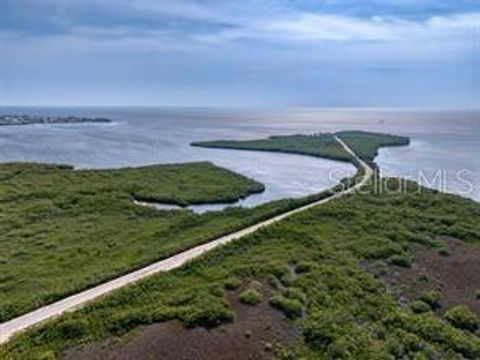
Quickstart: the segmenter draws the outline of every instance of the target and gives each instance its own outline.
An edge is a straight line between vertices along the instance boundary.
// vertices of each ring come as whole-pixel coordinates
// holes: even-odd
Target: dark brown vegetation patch
[[[285,317],[282,313],[274,309],[265,301],[255,306],[242,304],[238,299],[237,293],[229,297],[235,312],[235,321],[209,330],[202,328],[186,329],[179,321],[173,321],[151,325],[141,328],[137,334],[127,340],[110,341],[106,344],[97,344],[86,347],[75,348],[67,351],[63,357],[68,360],[92,360],[99,359],[106,360],[179,359],[216,360],[271,359],[277,350],[294,345],[298,336],[298,332],[293,322]]]
[[[391,267],[386,273],[383,278],[397,295],[406,300],[413,301],[432,291],[439,291],[441,298],[439,312],[442,313],[454,306],[465,304],[476,314],[480,314],[480,300],[477,295],[480,288],[480,247],[476,244],[464,242],[451,238],[443,238],[444,242],[448,251],[442,256],[438,250],[419,246],[414,252],[414,260],[410,268]]]

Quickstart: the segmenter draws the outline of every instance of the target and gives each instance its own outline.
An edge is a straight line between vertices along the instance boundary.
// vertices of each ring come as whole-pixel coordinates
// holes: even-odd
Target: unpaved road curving
[[[339,138],[335,136],[336,141],[340,143],[345,150],[353,156],[364,170],[364,175],[361,181],[356,185],[341,192],[336,193],[329,197],[295,209],[248,227],[242,230],[226,235],[207,243],[200,245],[117,278],[66,298],[21,316],[0,324],[0,344],[7,342],[13,335],[67,312],[75,310],[96,299],[122,287],[132,284],[142,279],[161,272],[166,272],[179,267],[209,251],[220,246],[253,233],[261,228],[274,224],[292,215],[326,203],[332,200],[353,192],[362,186],[365,185],[374,173],[370,166],[362,160]]]

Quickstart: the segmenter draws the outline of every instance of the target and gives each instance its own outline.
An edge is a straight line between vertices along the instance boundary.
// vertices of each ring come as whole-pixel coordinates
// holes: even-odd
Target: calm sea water
[[[206,160],[261,181],[266,185],[265,193],[248,198],[243,205],[249,206],[280,198],[301,196],[331,187],[338,178],[354,172],[353,167],[347,164],[299,155],[194,148],[189,145],[192,141],[223,139],[246,139],[264,137],[272,135],[353,129],[385,132],[410,136],[412,141],[409,147],[383,149],[376,161],[387,175],[407,176],[434,187],[475,199],[480,201],[480,113],[472,111],[441,112],[413,111],[314,109],[266,110],[175,109],[163,108],[17,108],[0,107],[0,114],[70,115],[107,117],[114,121],[110,124],[42,125],[15,127],[0,127],[0,162],[29,161],[71,164],[79,168],[106,168]]]

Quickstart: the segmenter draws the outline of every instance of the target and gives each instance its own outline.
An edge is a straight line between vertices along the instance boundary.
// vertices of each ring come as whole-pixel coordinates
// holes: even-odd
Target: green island
[[[198,339],[197,327],[210,328],[209,335],[229,339],[230,329],[241,324],[240,333],[233,333],[251,348],[258,343],[276,359],[478,359],[480,354],[478,290],[480,285],[476,277],[460,294],[455,287],[459,274],[480,261],[480,205],[474,201],[424,188],[401,179],[378,179],[359,191],[295,215],[218,249],[178,269],[152,277],[117,291],[77,311],[48,322],[17,336],[0,348],[0,359],[100,358],[116,351],[123,354],[139,354],[130,344],[143,339],[150,341],[151,331],[167,336],[169,329],[158,325],[179,321],[183,326],[178,334],[184,340]],[[50,246],[60,246],[67,233],[77,233],[68,244],[73,250],[47,278],[52,284],[65,287],[62,271],[71,271],[69,280],[89,270],[91,284],[97,282],[116,265],[119,272],[200,242],[217,234],[327,196],[345,186],[347,181],[331,190],[300,199],[278,201],[250,209],[228,209],[222,212],[197,215],[187,211],[161,211],[133,206],[131,202],[134,194],[183,204],[215,198],[213,190],[205,196],[198,193],[202,187],[197,184],[194,191],[181,187],[170,197],[155,187],[137,187],[137,179],[121,190],[98,177],[85,182],[86,198],[78,189],[73,193],[82,199],[72,203],[65,193],[72,183],[45,181],[45,188],[32,186],[43,172],[46,180],[50,171],[33,164],[9,164],[2,167],[2,227],[9,225],[9,238],[1,245],[11,251],[25,245],[24,253],[1,260],[2,270],[12,271],[17,261],[24,261],[22,268],[32,272],[17,273],[16,281],[4,277],[0,285],[11,284],[10,298],[28,295],[27,287],[15,294],[15,288],[28,281],[30,289],[40,289],[36,257],[53,259],[51,266],[63,255],[61,249],[49,250]],[[387,135],[345,132],[337,135],[366,160],[372,161],[380,146],[397,145],[408,140]],[[305,154],[331,158],[336,146],[324,139],[327,149],[317,149],[310,136],[295,135],[279,146],[277,137],[261,141],[262,150],[296,152],[304,146]],[[239,176],[238,186],[230,189],[233,198],[261,190],[261,184]],[[270,339],[265,324],[291,335],[278,343]],[[261,329],[243,321],[247,313],[267,319]],[[185,164],[185,182],[200,180],[187,173],[191,164]],[[69,199],[65,210],[49,199]],[[70,172],[73,178],[84,172],[53,167],[54,171]],[[118,178],[124,170],[116,170],[114,185],[129,183]],[[104,248],[103,254],[89,253],[89,245]],[[42,238],[51,228],[59,232],[56,236]],[[78,256],[83,266],[71,265]],[[30,308],[31,303],[6,315]],[[14,198],[19,204],[13,212]],[[49,243],[34,245],[42,239]],[[12,187],[17,189],[11,201]],[[270,312],[283,315],[281,320]],[[27,194],[39,191],[38,197]],[[108,262],[109,270],[100,266]],[[233,349],[216,349],[227,353]],[[209,165],[214,172],[219,169]]]

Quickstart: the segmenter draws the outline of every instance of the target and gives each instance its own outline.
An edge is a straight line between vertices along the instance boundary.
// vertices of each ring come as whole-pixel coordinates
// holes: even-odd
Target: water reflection
[[[193,148],[189,146],[190,142],[217,139],[249,139],[277,135],[326,131],[352,130],[356,129],[391,133],[412,137],[411,147],[390,148],[382,149],[376,163],[391,175],[409,176],[421,170],[442,169],[452,175],[465,168],[475,189],[465,195],[480,201],[480,117],[478,112],[470,111],[443,112],[413,111],[320,109],[242,110],[144,108],[0,108],[1,113],[20,113],[44,115],[68,115],[112,118],[115,124],[37,126],[0,128],[0,161],[27,161],[65,163],[81,168],[106,168],[207,160],[260,181],[267,186],[262,202],[287,197],[299,197],[331,187],[335,183],[329,179],[329,174],[337,168],[346,173],[355,169],[350,165],[302,156],[294,157],[290,155]],[[448,191],[461,193],[466,186],[453,175],[448,185]]]

